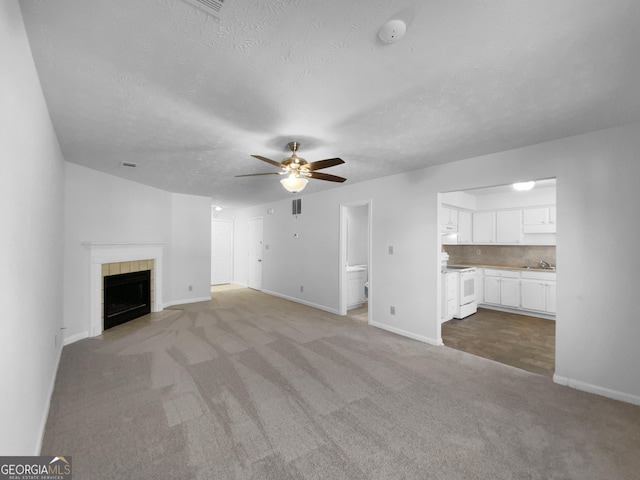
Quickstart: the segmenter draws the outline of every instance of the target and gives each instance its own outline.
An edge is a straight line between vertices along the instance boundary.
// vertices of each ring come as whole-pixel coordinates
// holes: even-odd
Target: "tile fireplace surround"
[[[103,274],[127,273],[121,270],[124,265],[125,270],[135,266],[137,270],[152,270],[152,283],[151,287],[153,294],[151,312],[158,312],[163,310],[162,293],[162,273],[163,243],[129,243],[123,242],[115,243],[84,242],[83,245],[89,249],[91,261],[90,286],[91,292],[89,336],[93,337],[103,334]],[[139,267],[142,263],[144,268]]]

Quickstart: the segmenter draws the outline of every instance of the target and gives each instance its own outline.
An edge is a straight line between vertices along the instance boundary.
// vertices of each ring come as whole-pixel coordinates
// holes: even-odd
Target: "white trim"
[[[602,387],[588,383],[555,374],[553,376],[553,381],[558,384],[579,390],[598,395],[617,400],[637,405],[640,405],[640,396],[630,394],[623,392]]]
[[[89,337],[89,335],[87,331],[80,333],[63,339],[63,345],[66,346],[68,345]]]
[[[155,300],[153,304],[152,312],[159,312],[163,310],[162,293],[162,275],[163,243],[141,242],[114,242],[110,243],[100,242],[83,242],[82,244],[89,249],[91,266],[90,289],[91,302],[90,307],[90,322],[88,336],[94,337],[102,334],[103,330],[101,310],[102,264],[152,259],[154,263],[154,290]]]
[[[370,325],[390,332],[419,341],[425,343],[435,346],[442,346],[443,344],[442,339],[435,339],[416,334],[402,329],[377,322],[371,321]]]
[[[42,451],[42,444],[44,439],[44,435],[47,421],[49,416],[50,408],[52,400],[56,382],[62,353],[62,344],[58,350],[58,354],[53,376],[52,376],[50,385],[49,386],[49,394],[48,396],[49,400],[46,405],[43,417],[40,424],[40,429],[39,440],[37,444],[37,449],[33,455],[37,456],[41,455]]]
[[[311,307],[334,314],[340,315],[339,310],[321,305],[310,302],[278,293],[267,290],[257,290],[270,295],[288,300],[293,302],[305,305]]]
[[[556,316],[552,314],[517,308],[511,308],[503,306],[483,303],[478,303],[477,307],[491,310],[504,312],[540,318],[553,321],[556,321]]]
[[[164,308],[167,308],[173,306],[184,304],[196,303],[201,302],[207,302],[211,300],[213,298],[210,296],[208,297],[203,297],[191,299],[179,300],[169,302],[164,304]]]

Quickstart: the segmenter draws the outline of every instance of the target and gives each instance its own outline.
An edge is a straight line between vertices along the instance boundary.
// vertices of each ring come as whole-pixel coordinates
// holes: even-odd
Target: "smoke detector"
[[[186,2],[196,7],[210,15],[220,19],[225,0],[183,0]]]
[[[395,19],[390,20],[381,27],[378,33],[379,37],[383,42],[388,43],[394,43],[405,35],[406,31],[406,24],[401,20]]]

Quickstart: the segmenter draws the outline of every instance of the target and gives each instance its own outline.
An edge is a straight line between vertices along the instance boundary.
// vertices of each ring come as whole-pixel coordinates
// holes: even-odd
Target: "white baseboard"
[[[260,290],[261,292],[297,303],[312,307],[321,310],[338,315],[340,314],[339,310],[328,307],[310,302],[297,298],[285,295],[267,290]]]
[[[443,341],[435,339],[416,334],[399,328],[384,324],[371,321],[373,322],[368,323],[372,326],[406,337],[425,343],[435,346],[443,346]]]
[[[478,308],[482,308],[492,310],[523,315],[545,319],[555,321],[556,317],[555,315],[532,311],[495,305],[486,304],[478,304]]]
[[[191,299],[179,300],[169,302],[164,304],[162,308],[165,308],[178,305],[186,304],[203,302],[207,302],[211,300],[211,296],[207,296],[209,297],[203,297]]]
[[[57,357],[54,372],[52,376],[51,381],[49,386],[49,390],[48,401],[46,405],[43,417],[41,421],[39,438],[37,444],[36,450],[33,454],[34,456],[38,456],[42,454],[42,446],[46,425],[48,418],[56,381],[62,353],[62,346],[59,346],[57,353]]]
[[[630,394],[602,387],[570,378],[557,375],[554,374],[553,379],[554,382],[560,385],[566,386],[590,393],[625,402],[637,405],[640,405],[640,396]]]
[[[64,338],[63,343],[64,346],[74,343],[85,338],[88,338],[89,336],[88,332],[83,332],[78,334],[77,334],[67,337]]]

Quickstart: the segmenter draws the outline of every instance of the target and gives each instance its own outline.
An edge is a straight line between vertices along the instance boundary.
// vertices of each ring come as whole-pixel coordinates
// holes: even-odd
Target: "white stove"
[[[455,297],[455,308],[453,314],[453,318],[461,319],[471,315],[477,312],[477,304],[475,283],[476,275],[476,267],[470,267],[451,265],[443,265],[443,282],[451,281],[453,276],[453,281],[457,289]],[[447,294],[451,297],[451,288],[449,288]],[[451,301],[450,297],[444,301]]]

